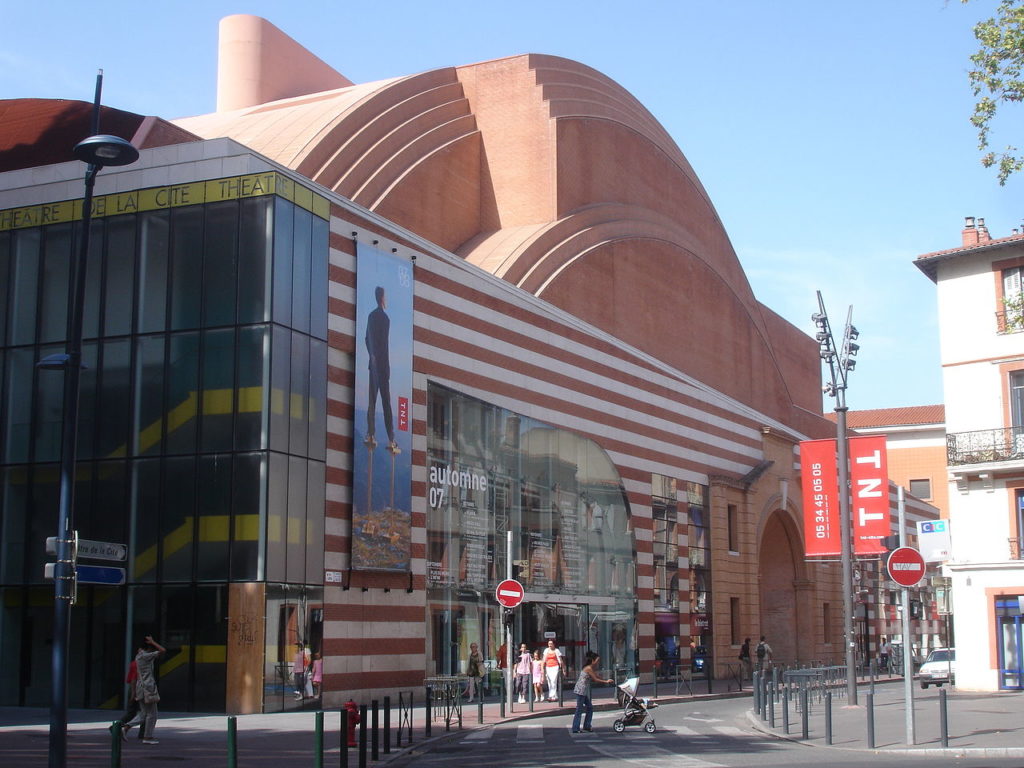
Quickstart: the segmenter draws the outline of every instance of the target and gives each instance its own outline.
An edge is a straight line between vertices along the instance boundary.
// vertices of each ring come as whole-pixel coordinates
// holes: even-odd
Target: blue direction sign
[[[80,564],[76,566],[77,581],[81,584],[122,585],[125,583],[125,569],[117,567],[96,566]]]

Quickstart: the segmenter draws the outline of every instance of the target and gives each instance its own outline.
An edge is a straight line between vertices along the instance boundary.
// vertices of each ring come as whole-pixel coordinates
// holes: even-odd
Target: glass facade
[[[604,668],[635,669],[636,625],[634,546],[629,504],[616,469],[603,450],[590,440],[434,384],[429,384],[427,407],[427,577],[429,618],[428,669],[432,675],[464,674],[470,643],[477,642],[490,669],[496,671],[497,653],[504,640],[501,614],[495,599],[495,586],[510,574],[524,585],[528,599],[512,612],[513,644],[524,642],[534,651],[553,638],[566,655],[572,681],[588,648],[600,653]]]
[[[128,544],[127,586],[116,588],[81,585],[73,612],[68,705],[73,707],[120,706],[126,663],[141,636],[150,632],[169,649],[161,668],[162,709],[211,711],[224,710],[229,601],[232,582],[265,582],[277,600],[315,617],[322,585],[326,413],[328,221],[278,194],[261,195],[93,218],[88,269],[74,527],[82,538]],[[0,670],[0,705],[45,706],[49,700],[52,586],[43,580],[45,538],[56,534],[63,385],[61,373],[37,369],[36,361],[64,348],[80,226],[79,222],[0,230],[0,656],[13,661]],[[318,628],[282,609],[292,642],[318,637]],[[267,662],[278,652],[268,627]]]
[[[713,646],[712,638],[713,630],[711,610],[712,602],[711,545],[708,488],[703,485],[691,482],[680,483],[684,496],[685,511],[689,527],[689,574],[691,619],[690,623],[691,641],[695,657],[705,655]]]
[[[654,582],[655,634],[657,658],[666,674],[673,675],[679,660],[679,580],[678,515],[676,497],[676,479],[656,474],[652,476],[652,513],[653,525],[652,538]]]

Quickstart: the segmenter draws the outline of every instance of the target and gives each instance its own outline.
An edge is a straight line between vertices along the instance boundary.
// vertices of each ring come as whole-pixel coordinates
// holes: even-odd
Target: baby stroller
[[[624,710],[622,717],[613,721],[613,730],[618,733],[624,732],[626,726],[642,725],[647,733],[654,733],[656,729],[655,721],[649,718],[649,710],[659,706],[655,702],[635,696],[639,681],[638,676],[626,680],[623,684],[618,686],[620,692],[620,699]]]

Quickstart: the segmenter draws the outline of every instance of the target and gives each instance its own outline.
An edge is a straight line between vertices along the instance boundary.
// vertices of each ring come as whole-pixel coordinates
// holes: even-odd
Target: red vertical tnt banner
[[[805,556],[836,555],[841,553],[841,541],[837,485],[836,440],[814,440],[800,442],[800,452],[804,521]]]
[[[861,555],[879,554],[886,550],[880,540],[891,533],[891,522],[885,436],[849,437],[850,480],[852,503],[854,554]]]

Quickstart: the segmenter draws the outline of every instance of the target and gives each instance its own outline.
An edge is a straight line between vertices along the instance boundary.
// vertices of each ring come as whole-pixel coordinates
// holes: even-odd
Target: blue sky
[[[1006,236],[1022,222],[1024,177],[1000,187],[993,173],[979,166],[975,134],[968,121],[972,100],[966,74],[975,21],[992,14],[997,0],[858,0],[849,4],[830,0],[686,0],[625,4],[606,0],[514,3],[475,2],[221,2],[130,3],[108,0],[91,11],[81,3],[51,2],[43,15],[39,4],[8,3],[0,47],[0,98],[37,97],[91,100],[96,69],[105,70],[104,104],[168,118],[211,112],[215,109],[217,21],[235,12],[264,16],[356,83],[529,52],[566,56],[594,67],[632,91],[674,137],[707,189],[759,299],[809,334],[816,290],[821,290],[833,323],[842,326],[849,305],[861,334],[858,366],[852,374],[846,402],[853,409],[939,403],[942,396],[934,285],[910,263],[918,254],[958,246],[964,215],[984,217],[993,237]],[[996,147],[1021,141],[1021,112],[1005,112],[993,138]]]

